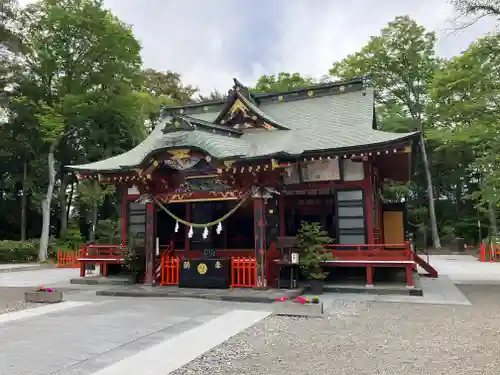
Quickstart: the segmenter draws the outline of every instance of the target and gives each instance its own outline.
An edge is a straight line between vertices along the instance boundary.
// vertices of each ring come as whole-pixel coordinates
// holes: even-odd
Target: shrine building
[[[375,113],[374,90],[364,77],[347,81],[321,84],[291,91],[274,93],[252,93],[236,79],[226,99],[165,107],[159,121],[146,139],[132,150],[116,156],[89,164],[68,166],[83,179],[94,179],[123,189],[122,242],[144,246],[146,254],[146,283],[153,283],[158,276],[156,272],[158,253],[168,251],[181,259],[198,259],[213,251],[220,257],[251,257],[257,262],[256,286],[274,285],[277,277],[269,258],[269,252],[275,249],[279,239],[296,235],[302,221],[318,221],[335,241],[324,249],[332,252],[337,266],[366,266],[367,284],[372,283],[372,268],[388,261],[391,265],[415,268],[413,256],[405,239],[405,211],[401,204],[390,204],[384,201],[381,191],[384,181],[409,182],[420,136],[418,132],[394,133],[379,130]],[[407,286],[413,286],[410,274]]]

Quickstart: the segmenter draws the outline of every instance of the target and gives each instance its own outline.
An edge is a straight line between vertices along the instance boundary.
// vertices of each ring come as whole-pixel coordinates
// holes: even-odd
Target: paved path
[[[252,311],[240,311],[246,304],[232,304],[213,301],[162,299],[130,299],[125,298],[114,300],[98,300],[86,304],[80,303],[62,311],[53,311],[42,315],[0,319],[0,375],[69,375],[114,374],[129,375],[125,369],[130,368],[132,362],[126,358],[133,356],[142,365],[149,363],[158,371],[160,367],[152,361],[159,361],[163,372],[148,372],[148,374],[163,375],[190,360],[268,315],[269,313],[256,310]]]
[[[0,287],[16,287],[37,286],[41,285],[50,286],[69,285],[69,280],[79,276],[79,269],[38,269],[40,270],[28,271],[24,271],[0,273]]]
[[[446,275],[455,283],[464,283],[468,284],[475,283],[500,283],[500,263],[493,263],[479,262],[478,259],[470,255],[431,255],[430,262],[438,271],[440,275]]]
[[[10,272],[24,270],[36,270],[42,268],[43,266],[37,263],[25,263],[21,264],[0,264],[0,273],[5,272]]]

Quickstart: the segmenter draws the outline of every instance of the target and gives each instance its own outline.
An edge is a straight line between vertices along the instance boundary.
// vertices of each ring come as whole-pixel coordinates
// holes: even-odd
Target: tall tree
[[[486,208],[494,235],[498,234],[497,228],[496,209],[500,203],[500,154],[498,150],[500,139],[500,58],[498,52],[500,48],[500,38],[497,34],[479,39],[473,43],[463,54],[452,59],[435,75],[430,91],[435,103],[432,107],[431,113],[436,123],[439,127],[440,133],[445,139],[444,146],[450,148],[471,150],[474,157],[468,165],[466,179],[479,181],[479,190],[472,193],[472,197],[477,199],[479,205]]]
[[[428,100],[427,86],[431,80],[436,69],[439,64],[434,52],[436,37],[434,33],[428,32],[421,26],[407,16],[397,17],[384,28],[379,36],[372,37],[366,45],[358,52],[348,56],[344,60],[334,63],[329,73],[336,78],[347,79],[359,76],[370,75],[374,81],[376,100],[378,104],[396,108],[403,118],[409,118],[412,129],[418,128],[421,132],[420,144],[424,171],[427,183],[428,204],[433,242],[435,249],[441,247],[437,224],[434,196],[430,164],[424,136],[424,124],[429,125],[426,121],[424,110]]]
[[[212,101],[223,100],[227,98],[227,95],[222,93],[216,89],[215,89],[208,94],[208,95],[199,94],[197,100],[198,101]]]
[[[5,90],[11,84],[15,67],[15,61],[14,56],[20,52],[22,48],[21,38],[18,33],[17,25],[18,17],[17,19],[18,4],[16,0],[0,0],[0,104],[5,101],[8,91]]]
[[[469,24],[476,22],[480,18],[491,16],[493,17],[500,18],[500,0],[449,0],[455,7],[459,12],[461,16],[472,16],[475,18]]]
[[[102,0],[42,0],[26,7],[23,12],[24,29],[22,34],[26,48],[23,78],[43,92],[43,99],[38,101],[39,109],[37,116],[43,138],[48,150],[47,161],[49,179],[45,198],[43,202],[43,222],[39,253],[40,262],[46,259],[50,227],[50,210],[56,178],[56,151],[75,150],[81,141],[81,130],[73,123],[68,110],[68,104],[78,98],[85,100],[88,94],[104,90],[108,91],[125,84],[140,86],[140,45],[133,35],[131,29],[120,21],[104,8]],[[62,175],[60,193],[65,196],[67,184]],[[64,152],[60,156],[61,165],[71,161],[72,157],[67,157]]]
[[[155,96],[164,96],[173,103],[178,105],[187,103],[191,101],[194,94],[198,92],[197,88],[190,85],[184,85],[181,80],[181,74],[168,70],[165,72],[157,71],[153,69],[147,69],[143,71],[144,81],[144,87],[146,91]]]
[[[297,73],[293,73],[281,72],[276,75],[264,75],[259,78],[255,86],[251,91],[258,92],[276,92],[287,91],[302,88],[313,85],[315,82],[312,78],[308,77],[304,77]]]

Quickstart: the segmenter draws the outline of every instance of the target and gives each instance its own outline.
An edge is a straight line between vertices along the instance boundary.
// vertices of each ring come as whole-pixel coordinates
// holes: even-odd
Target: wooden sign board
[[[338,159],[331,159],[329,160],[319,160],[307,162],[302,165],[302,178],[303,182],[329,181],[340,180],[340,172]]]

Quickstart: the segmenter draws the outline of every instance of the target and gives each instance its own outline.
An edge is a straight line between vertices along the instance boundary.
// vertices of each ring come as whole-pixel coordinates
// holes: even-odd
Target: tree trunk
[[[55,160],[54,156],[55,146],[54,142],[50,147],[48,157],[48,184],[46,196],[42,203],[42,230],[40,239],[39,254],[39,261],[42,262],[47,260],[48,256],[48,246],[50,231],[51,208],[51,204],[52,198],[55,182]]]
[[[430,169],[429,161],[427,155],[425,140],[423,135],[421,132],[420,139],[420,143],[425,173],[426,177],[428,201],[429,209],[430,223],[434,249],[440,249],[441,247],[439,235],[437,226],[437,222],[435,210],[434,198],[432,180]]]
[[[74,181],[72,181],[71,184],[70,192],[69,193],[67,206],[66,211],[66,223],[68,223],[70,219],[71,207],[73,203],[73,201],[75,185]]]
[[[21,241],[25,241],[26,239],[26,224],[27,226],[26,219],[27,197],[27,162],[23,162],[23,179],[22,184],[21,207]]]
[[[67,215],[67,195],[66,193],[68,180],[67,182],[67,176],[61,174],[61,184],[59,193],[60,213],[60,235],[62,235],[67,229],[68,224]]]
[[[492,237],[492,241],[497,242],[496,239],[498,235],[498,229],[496,219],[496,213],[494,201],[490,200],[488,202],[488,211],[490,223],[490,236]]]
[[[92,206],[91,228],[90,235],[90,241],[93,242],[95,241],[95,236],[97,220],[98,220],[98,205],[96,200],[94,200]]]

